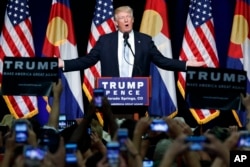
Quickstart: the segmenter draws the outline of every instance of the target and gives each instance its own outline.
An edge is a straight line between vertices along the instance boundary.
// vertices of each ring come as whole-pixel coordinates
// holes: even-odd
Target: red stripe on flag
[[[18,118],[22,118],[24,115],[21,110],[21,109],[17,103],[14,97],[15,96],[7,96],[9,101],[12,105],[15,113],[17,114]]]
[[[102,26],[97,26],[99,27],[96,27],[100,35],[104,35],[106,33]]]
[[[29,31],[29,32],[32,36],[32,25],[31,20],[27,19],[23,22],[26,24],[27,28],[26,30]]]
[[[211,42],[207,40],[209,39],[207,37],[206,39],[206,34],[204,34],[203,29],[202,31],[201,27],[200,27],[196,29],[197,33],[199,36],[203,44],[206,49],[206,51],[207,51],[215,66],[219,66],[219,64],[217,56],[212,46],[211,47]],[[204,62],[203,55],[202,57],[201,53],[198,59],[199,60],[203,60]],[[210,30],[211,34],[213,33]],[[202,59],[199,59],[200,57]],[[208,22],[210,22],[209,20]]]
[[[35,54],[31,45],[30,44],[30,43],[26,37],[26,36],[18,24],[16,27],[15,25],[15,29],[20,39],[22,39],[22,43],[24,46],[24,47],[26,50],[28,54],[29,55],[30,55],[34,56]]]
[[[94,38],[95,37],[91,34],[93,33],[90,33],[89,40],[90,46],[93,47],[95,45],[96,41]]]
[[[110,29],[112,30],[110,31],[115,31],[116,29],[116,27],[113,20],[112,19],[108,19],[110,20],[107,20],[107,24],[108,24]]]
[[[12,52],[12,54],[18,57],[20,57],[21,53],[20,54],[19,50],[16,45],[14,41],[14,40],[11,35],[7,29],[5,25],[3,27],[3,34],[2,32],[3,38],[7,39],[6,40],[6,44],[8,45]],[[4,55],[7,56],[11,56],[9,55]]]
[[[5,55],[4,51],[3,50],[1,44],[0,47],[0,60],[3,60]]]
[[[204,60],[201,53],[200,53],[198,48],[196,44],[194,43],[196,43],[190,34],[189,30],[188,32],[187,30],[186,33],[185,32],[184,37],[189,45],[187,45],[191,48],[190,49],[198,60],[203,60],[204,62]],[[182,56],[186,57],[185,58],[184,60],[188,60],[188,58],[185,53],[183,49],[183,51],[181,55]],[[185,55],[185,56],[183,55],[184,53]]]
[[[94,76],[96,77],[100,77],[101,75],[100,76],[100,71],[96,70],[98,69],[94,67],[91,67],[90,69]]]
[[[179,81],[181,85],[183,90],[185,90],[185,79],[181,74],[180,72],[178,75],[179,76],[179,80],[177,81]],[[184,94],[183,95],[184,97]]]
[[[35,109],[35,105],[34,107],[33,103],[29,97],[30,96],[22,96],[23,99],[26,105],[29,110],[30,111],[36,110]]]
[[[195,111],[199,118],[199,119],[203,120],[205,117],[200,109],[196,109]]]
[[[183,49],[182,47],[181,52],[180,56],[181,55],[180,59],[183,60],[188,60],[188,58],[186,54]]]

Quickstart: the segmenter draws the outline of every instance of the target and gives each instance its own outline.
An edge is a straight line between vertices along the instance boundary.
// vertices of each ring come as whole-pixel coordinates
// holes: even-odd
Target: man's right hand
[[[58,67],[60,68],[64,68],[64,61],[60,58],[58,58]]]

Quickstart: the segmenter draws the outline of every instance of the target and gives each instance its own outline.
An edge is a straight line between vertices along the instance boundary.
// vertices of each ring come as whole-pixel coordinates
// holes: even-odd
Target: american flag
[[[112,32],[116,30],[115,25],[113,19],[113,0],[97,0],[96,3],[94,15],[92,22],[91,28],[91,32],[89,38],[87,52],[89,52],[94,46],[96,42],[102,34],[103,35]],[[96,77],[100,77],[100,64],[99,61],[96,65],[90,68],[85,70],[84,75],[84,81],[83,88],[85,93],[89,100],[93,99],[92,98],[92,94]]]
[[[93,48],[100,36],[114,31],[116,30],[115,24],[113,18],[113,0],[97,0],[96,3],[94,15],[91,26],[91,32],[89,38],[87,51],[89,54],[89,51]],[[101,75],[100,62],[99,61],[96,65],[89,68],[84,71],[84,78],[83,89],[89,101],[92,99],[92,95],[93,89],[95,86],[95,78],[102,76]]]
[[[89,37],[87,52],[89,53],[90,50],[94,47],[96,42],[100,36],[114,31],[116,30],[113,18],[113,0],[97,0],[96,3],[94,17],[92,21],[91,27],[91,31]],[[92,95],[93,89],[95,86],[95,78],[100,77],[101,70],[100,67],[100,63],[99,61],[96,65],[90,68],[85,70],[84,75],[83,89],[88,99],[90,100],[92,99]]]
[[[0,38],[0,66],[1,70],[0,75],[0,81],[2,84],[2,76],[3,60],[5,56],[14,57],[34,57],[35,55],[32,32],[32,25],[29,10],[28,0],[9,0],[7,6],[5,14],[4,23],[2,31]],[[34,96],[4,96],[4,99],[11,113],[16,118],[30,117],[38,113],[37,104],[37,98]]]
[[[231,36],[228,53],[227,66],[227,68],[229,68],[248,71],[247,72],[247,93],[249,93],[250,95],[250,27],[250,1],[248,0],[237,0],[236,3],[233,22]],[[233,114],[240,127],[245,126],[246,120],[246,112],[238,111],[233,110]]]
[[[211,0],[191,0],[190,2],[188,16],[187,15],[186,28],[184,34],[181,51],[179,59],[184,61],[197,58],[197,61],[202,61],[206,62],[206,67],[219,67],[219,61],[216,48],[214,36],[214,25],[213,21],[211,4]],[[219,115],[219,111],[215,110],[201,109],[190,109],[191,113],[199,124],[203,124],[206,123]],[[178,72],[178,87],[183,97],[185,97],[185,72]]]

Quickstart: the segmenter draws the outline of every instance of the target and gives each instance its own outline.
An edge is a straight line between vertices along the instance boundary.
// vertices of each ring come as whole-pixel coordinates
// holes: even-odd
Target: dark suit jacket
[[[96,64],[100,59],[101,67],[101,76],[106,77],[106,76],[115,77],[119,77],[118,55],[118,32],[112,32],[114,33],[107,34],[100,37],[96,44],[93,48],[88,55],[76,59],[70,60],[64,60],[64,71],[66,72],[68,71],[83,70],[92,66]],[[164,57],[156,47],[151,37],[145,34],[138,32],[134,31],[135,47],[134,67],[133,68],[132,76],[139,76],[148,77],[150,73],[150,63],[152,62],[157,66],[163,69],[173,71],[185,71],[186,67],[186,62],[177,60],[175,59],[171,59]]]

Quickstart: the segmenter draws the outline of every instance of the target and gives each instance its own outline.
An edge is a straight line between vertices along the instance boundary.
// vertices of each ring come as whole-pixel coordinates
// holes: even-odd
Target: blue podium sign
[[[150,90],[150,85],[149,78],[147,77],[101,77],[96,79],[96,88],[102,88],[105,90],[105,94],[110,102],[112,106],[148,106],[149,104]]]

